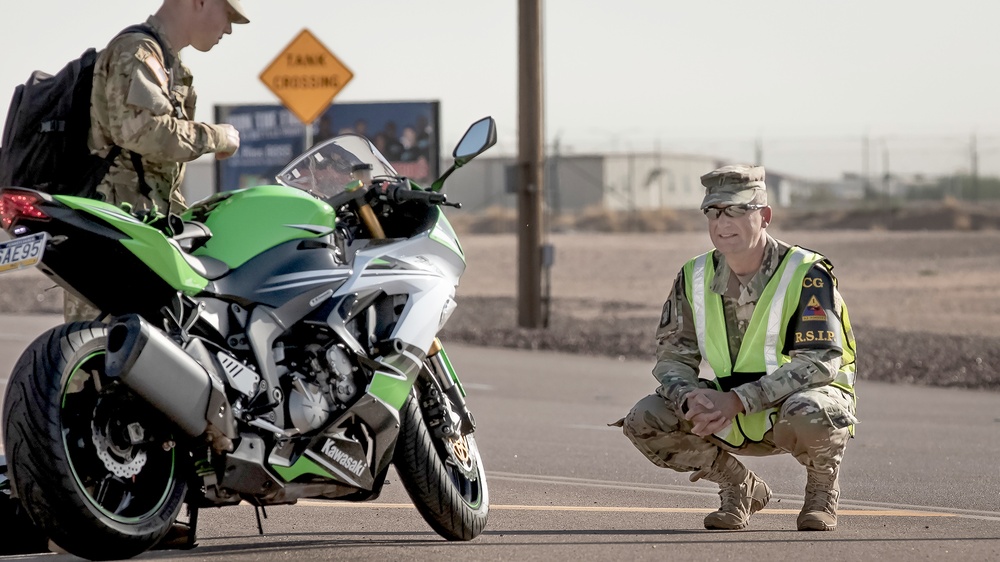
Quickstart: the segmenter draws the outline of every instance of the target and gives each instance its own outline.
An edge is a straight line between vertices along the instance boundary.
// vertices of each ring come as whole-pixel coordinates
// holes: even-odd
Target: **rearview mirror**
[[[456,167],[460,167],[495,144],[497,140],[495,122],[492,117],[486,117],[472,124],[460,141],[453,152]]]

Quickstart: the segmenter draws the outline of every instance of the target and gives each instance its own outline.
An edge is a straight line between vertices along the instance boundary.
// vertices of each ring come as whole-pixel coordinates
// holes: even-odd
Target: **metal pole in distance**
[[[518,191],[518,214],[519,224],[518,287],[519,323],[520,327],[535,328],[542,327],[541,288],[541,258],[544,140],[543,124],[542,63],[542,0],[518,0],[519,36],[519,109],[518,130],[520,183]]]

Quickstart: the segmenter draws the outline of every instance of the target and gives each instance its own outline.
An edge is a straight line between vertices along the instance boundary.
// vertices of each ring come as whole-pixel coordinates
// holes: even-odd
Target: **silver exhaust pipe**
[[[106,361],[106,374],[110,377],[119,379],[137,394],[164,414],[190,436],[195,437],[204,434],[209,424],[209,406],[212,396],[213,386],[211,377],[204,367],[189,355],[164,333],[136,314],[116,318],[111,325],[108,337]]]

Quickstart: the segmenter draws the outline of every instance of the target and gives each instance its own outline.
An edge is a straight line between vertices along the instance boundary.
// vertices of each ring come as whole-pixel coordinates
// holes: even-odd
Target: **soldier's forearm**
[[[654,367],[653,374],[660,384],[657,393],[673,405],[679,411],[686,395],[693,390],[699,388],[699,381],[697,372],[686,364],[666,361],[661,361]]]
[[[139,127],[122,127],[120,139],[116,139],[119,145],[128,150],[142,155],[150,161],[189,162],[203,155],[215,152],[220,142],[220,133],[208,124],[178,119],[166,116],[151,116]]]
[[[815,351],[794,352],[790,362],[783,365],[773,372],[754,382],[741,385],[734,390],[743,402],[749,414],[776,406],[793,393],[810,388],[817,388],[831,383],[835,378],[840,365],[840,352],[836,350],[819,350]]]

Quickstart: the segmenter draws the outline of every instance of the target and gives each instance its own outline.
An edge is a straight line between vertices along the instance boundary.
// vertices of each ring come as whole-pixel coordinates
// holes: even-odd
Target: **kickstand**
[[[187,549],[193,549],[196,545],[196,534],[199,508],[196,506],[192,507],[189,503],[188,507],[189,515],[189,521],[190,533],[187,542]]]
[[[259,506],[255,505],[255,512],[258,529],[259,534],[262,535],[264,534],[262,526],[261,515],[261,511],[265,520],[267,517],[266,510],[263,506]]]

